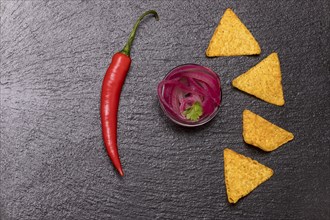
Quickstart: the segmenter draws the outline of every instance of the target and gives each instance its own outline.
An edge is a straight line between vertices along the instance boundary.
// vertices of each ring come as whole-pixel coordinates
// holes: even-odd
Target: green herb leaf
[[[183,113],[186,118],[187,119],[188,119],[192,121],[198,121],[200,117],[203,113],[203,109],[200,103],[199,102],[195,102],[192,106],[186,109]]]

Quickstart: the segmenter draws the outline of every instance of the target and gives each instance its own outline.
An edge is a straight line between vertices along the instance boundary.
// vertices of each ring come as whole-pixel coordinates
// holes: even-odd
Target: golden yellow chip
[[[224,14],[219,23],[211,39],[208,47],[206,51],[206,56],[210,57],[221,56],[229,56],[250,55],[254,55],[262,53],[260,47],[258,43],[250,32],[237,16],[231,9],[227,9]]]
[[[245,142],[252,145],[257,147],[265,151],[272,151],[276,149],[289,141],[293,140],[294,136],[291,132],[289,132],[275,125],[258,115],[248,110],[243,110],[243,137]]]
[[[239,76],[233,80],[232,85],[237,88],[247,93],[255,96],[269,103],[281,106],[285,103],[283,94],[282,83],[281,84],[282,79],[279,59],[277,53],[272,53],[267,57],[255,66],[253,67],[245,73]]]
[[[273,170],[261,164],[256,161],[235,152],[231,150],[226,148],[224,151],[224,159],[225,181],[228,200],[231,203],[235,203],[241,198],[248,194],[261,184],[270,178],[273,174]]]

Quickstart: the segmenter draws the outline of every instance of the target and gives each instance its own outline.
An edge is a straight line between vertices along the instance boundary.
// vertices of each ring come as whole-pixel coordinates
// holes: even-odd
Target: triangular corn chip
[[[261,184],[270,178],[273,174],[273,170],[261,164],[256,161],[235,152],[231,150],[226,148],[224,151],[224,159],[225,181],[228,200],[231,203],[235,203],[241,198],[248,194]]]
[[[293,134],[275,125],[258,115],[248,110],[243,110],[243,137],[245,142],[252,145],[257,147],[265,151],[272,151],[276,149],[294,138]]]
[[[211,39],[208,47],[206,51],[206,56],[210,57],[221,56],[229,56],[252,55],[256,55],[261,53],[260,47],[258,43],[250,32],[237,16],[231,9],[227,9],[224,14],[219,23]]]
[[[255,96],[269,103],[281,106],[285,104],[283,93],[282,85],[281,81],[282,79],[279,59],[277,53],[272,53],[267,57],[255,66],[253,67],[245,73],[239,76],[233,80],[232,85],[237,88],[247,93]]]

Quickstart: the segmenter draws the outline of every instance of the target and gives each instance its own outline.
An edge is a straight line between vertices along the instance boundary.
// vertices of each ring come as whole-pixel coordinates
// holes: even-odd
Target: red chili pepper
[[[137,28],[138,28],[139,24],[144,17],[150,14],[154,15],[154,16],[158,22],[159,18],[157,12],[153,10],[150,10],[141,15],[136,22],[131,32],[128,40],[125,46],[121,51],[116,53],[112,58],[112,61],[106,72],[105,76],[103,80],[101,96],[101,107],[100,111],[101,117],[103,139],[108,154],[114,166],[122,177],[124,175],[119,157],[117,143],[117,114],[121,90],[131,63],[130,52],[131,46],[134,40]]]

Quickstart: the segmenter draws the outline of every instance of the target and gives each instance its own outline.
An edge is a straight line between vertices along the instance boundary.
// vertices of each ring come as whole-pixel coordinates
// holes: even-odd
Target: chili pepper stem
[[[155,18],[158,22],[159,18],[159,17],[156,11],[154,10],[150,10],[148,11],[147,11],[140,16],[136,22],[130,34],[127,42],[124,47],[120,52],[128,56],[130,56],[130,54],[131,46],[135,38],[135,35],[138,27],[140,23],[144,17],[150,14],[154,15]]]

